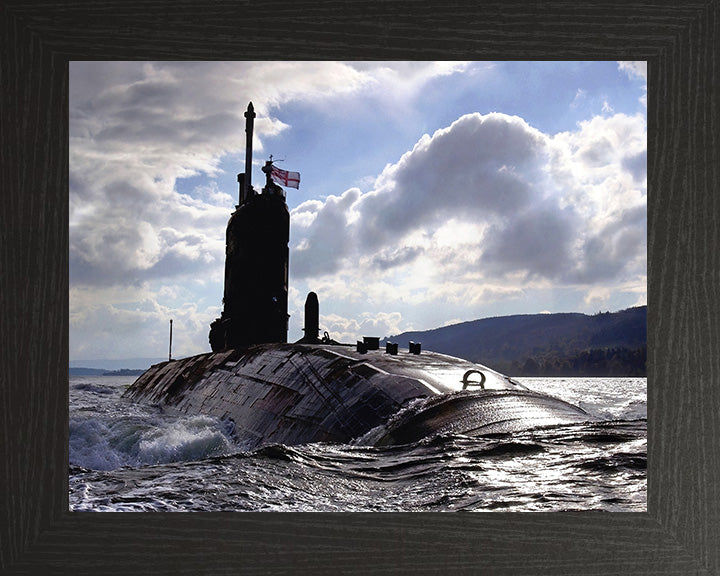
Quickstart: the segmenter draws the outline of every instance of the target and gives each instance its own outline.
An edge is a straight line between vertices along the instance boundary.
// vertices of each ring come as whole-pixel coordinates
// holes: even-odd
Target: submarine
[[[278,172],[271,157],[262,168],[266,181],[260,193],[254,190],[251,179],[253,121],[256,115],[251,101],[245,113],[246,151],[244,173],[238,174],[239,201],[227,224],[223,306],[221,316],[211,323],[208,339],[212,352],[153,365],[128,387],[123,396],[133,401],[153,404],[171,413],[214,416],[227,423],[237,444],[246,451],[270,444],[294,445],[321,442],[381,446],[408,444],[439,434],[483,435],[508,433],[541,427],[585,422],[595,419],[579,407],[552,396],[529,389],[517,381],[490,368],[455,357],[422,349],[421,343],[411,342],[407,350],[369,335],[353,344],[335,342],[326,331],[320,336],[318,295],[310,291],[305,302],[303,338],[288,344],[288,313],[289,213],[284,189],[276,183]]]

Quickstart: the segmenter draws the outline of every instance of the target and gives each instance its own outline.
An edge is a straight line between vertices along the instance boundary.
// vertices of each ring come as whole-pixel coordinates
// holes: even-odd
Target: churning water
[[[434,436],[410,445],[379,448],[347,444],[310,444],[298,446],[270,446],[247,452],[233,441],[231,424],[211,417],[170,415],[155,407],[137,404],[119,397],[136,377],[118,376],[70,377],[70,510],[82,511],[552,511],[573,510],[646,511],[647,410],[645,378],[519,378],[528,388],[543,391],[580,406],[601,421],[544,428],[519,433],[490,435],[476,438],[459,435]]]

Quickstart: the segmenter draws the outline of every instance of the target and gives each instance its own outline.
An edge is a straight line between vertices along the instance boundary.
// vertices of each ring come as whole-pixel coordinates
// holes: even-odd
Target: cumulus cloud
[[[362,279],[402,278],[410,293],[422,294],[428,303],[439,279],[446,276],[456,292],[468,293],[460,287],[465,281],[477,293],[498,279],[512,279],[513,283],[535,281],[569,285],[614,282],[644,274],[646,243],[646,207],[645,176],[646,140],[644,119],[621,114],[594,118],[579,125],[577,131],[545,135],[519,118],[495,113],[466,115],[447,127],[424,137],[394,164],[388,165],[376,181],[374,190],[362,195],[356,188],[322,202],[303,205],[293,212],[305,223],[295,229],[298,244],[292,254],[291,267],[296,277],[307,278],[346,269],[345,262],[354,262],[353,273],[346,282],[362,284]]]
[[[376,192],[363,200],[370,204],[369,208],[358,207],[363,214],[362,223],[369,236],[382,239],[390,227],[396,232],[415,228],[418,223],[437,224],[443,217],[465,209],[499,214],[519,209],[528,199],[528,178],[533,178],[542,152],[542,136],[519,118],[498,114],[483,115],[473,114],[462,117],[446,129],[439,130],[431,137],[426,135],[396,164],[385,169],[378,181]]]
[[[427,249],[442,239],[440,231],[449,220],[456,218],[473,226],[464,231],[479,240],[483,229],[492,224],[503,229],[505,219],[524,212],[533,204],[542,200],[547,192],[538,184],[546,179],[544,167],[548,160],[547,137],[517,117],[495,113],[487,115],[473,114],[462,117],[447,128],[439,130],[432,136],[426,135],[395,164],[387,166],[377,180],[374,190],[363,195],[356,189],[347,190],[341,198],[331,197],[323,204],[302,205],[292,213],[304,222],[311,223],[293,253],[292,270],[300,277],[339,270],[344,259],[368,255],[376,268],[384,270],[413,262]],[[315,217],[307,217],[310,210]]]
[[[320,315],[321,330],[326,331],[335,339],[339,341],[352,342],[357,339],[359,335],[381,335],[396,334],[400,332],[401,314],[397,312],[372,314],[364,313],[357,319],[349,319],[336,314]]]
[[[529,277],[536,276],[555,279],[563,273],[571,259],[571,243],[576,234],[577,223],[574,212],[569,208],[561,209],[555,204],[548,202],[546,207],[539,207],[521,212],[510,222],[506,221],[490,230],[487,241],[481,249],[480,264],[487,267],[493,273],[502,276],[509,272],[522,271]]]
[[[70,287],[69,311],[70,333],[70,357],[78,359],[107,358],[128,358],[128,347],[141,343],[133,355],[149,357],[162,357],[168,354],[169,320],[173,318],[173,357],[182,357],[207,348],[207,318],[218,316],[219,306],[205,306],[189,300],[189,287],[185,285],[166,285],[156,289],[147,285],[138,288],[117,286],[100,288]]]
[[[647,150],[642,150],[638,152],[632,152],[624,156],[621,164],[623,169],[632,175],[633,179],[640,183],[647,178]]]
[[[381,251],[373,257],[373,265],[382,270],[388,270],[398,266],[404,265],[413,261],[424,252],[424,248],[417,246],[412,247],[408,246],[397,248],[392,248]]]
[[[567,277],[571,281],[589,285],[601,281],[631,278],[635,275],[644,275],[646,266],[646,249],[647,227],[645,206],[639,205],[622,211],[606,223],[597,232],[587,235],[584,239],[581,253],[583,257],[576,261],[574,269],[569,271]]]
[[[346,191],[340,197],[330,196],[322,203],[314,201],[300,205],[293,213],[293,235],[303,234],[295,230],[305,225],[305,234],[300,244],[296,246],[292,253],[293,269],[299,276],[321,275],[336,272],[340,269],[344,255],[349,252],[351,239],[346,232],[351,208],[360,196],[360,191],[354,188]],[[301,214],[312,213],[312,219],[303,221]],[[300,215],[299,223],[296,218],[295,214]]]
[[[325,101],[367,87],[380,86],[390,75],[407,74],[415,90],[431,78],[462,68],[462,63],[388,63],[383,66],[359,63],[325,62],[109,62],[73,62],[70,67],[70,237],[71,283],[88,284],[137,283],[160,276],[195,275],[211,261],[222,267],[224,228],[233,205],[232,197],[215,190],[196,189],[192,195],[180,193],[176,186],[178,179],[202,174],[217,177],[222,156],[244,147],[238,136],[247,102],[252,99],[258,116],[255,123],[255,150],[262,150],[262,139],[289,128],[271,115],[274,108],[288,101],[301,100],[321,107]],[[353,199],[346,193],[336,207],[330,198],[316,215],[316,231],[305,240],[320,256],[344,238],[334,227],[343,226],[340,219]],[[297,266],[306,273],[333,272],[333,258],[320,258],[304,265],[302,249],[297,254]],[[176,233],[173,243],[165,231],[173,226]]]

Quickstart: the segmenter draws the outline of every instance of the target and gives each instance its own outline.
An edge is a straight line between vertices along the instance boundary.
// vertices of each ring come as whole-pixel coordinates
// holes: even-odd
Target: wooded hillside
[[[386,339],[406,348],[409,341],[422,342],[422,348],[448,354],[486,365],[501,372],[515,376],[646,376],[647,332],[647,306],[641,306],[612,313],[608,312],[591,315],[571,313],[520,315],[482,319],[420,332],[408,332]]]

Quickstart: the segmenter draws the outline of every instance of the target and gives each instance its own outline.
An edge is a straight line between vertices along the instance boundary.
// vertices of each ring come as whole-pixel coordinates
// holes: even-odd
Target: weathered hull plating
[[[419,355],[401,352],[396,356],[379,351],[360,353],[346,346],[285,344],[268,344],[204,355],[153,365],[124,394],[131,399],[151,403],[180,413],[212,415],[233,422],[236,439],[246,449],[271,444],[302,444],[312,442],[360,442],[383,445],[412,442],[437,432],[483,434],[589,420],[588,415],[580,409],[557,399],[529,391],[510,379],[487,368],[455,358],[430,352]],[[481,370],[485,377],[484,388],[473,387],[463,390],[463,377],[470,370]]]

